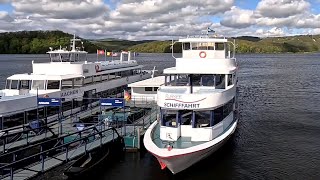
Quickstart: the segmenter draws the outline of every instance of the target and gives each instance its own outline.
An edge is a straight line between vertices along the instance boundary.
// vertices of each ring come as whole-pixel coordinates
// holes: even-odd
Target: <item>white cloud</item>
[[[270,29],[265,30],[267,29],[257,29],[255,33],[257,35],[255,36],[264,37],[278,37],[286,35],[286,34],[282,29],[277,27],[274,27]]]
[[[110,0],[113,4],[107,4],[102,0],[0,0],[0,3],[11,3],[13,8],[13,12],[0,11],[0,31],[35,30],[54,30],[58,29],[67,32],[76,34],[86,38],[103,38],[107,37],[127,39],[170,39],[174,37],[198,34],[203,30],[210,26],[219,33],[228,36],[254,35],[263,37],[266,33],[273,36],[279,36],[289,34],[289,29],[295,29],[291,32],[305,32],[303,31],[293,31],[296,29],[305,29],[316,33],[320,27],[320,14],[314,14],[316,8],[313,2],[313,8],[307,0],[261,0],[257,5],[256,9],[250,10],[235,6],[234,0],[156,0]]]
[[[9,12],[4,11],[0,11],[0,21],[3,21],[10,22],[14,20],[8,13]]]
[[[283,18],[296,15],[296,14],[300,14],[305,12],[305,11],[309,9],[310,5],[310,3],[304,0],[262,0],[258,3],[256,11],[264,17],[277,18]]]
[[[92,18],[100,16],[107,12],[108,8],[102,0],[64,0],[66,1],[60,0],[13,0],[12,4],[15,10],[14,13],[19,16],[34,15],[34,17],[44,18],[67,19],[77,19]]]
[[[250,10],[246,10],[240,9],[236,7],[233,7],[232,9],[224,14],[224,16],[221,21],[221,24],[224,26],[238,28],[243,28],[248,27],[255,24],[254,12]]]
[[[10,2],[12,0],[0,0],[0,4],[5,4]]]

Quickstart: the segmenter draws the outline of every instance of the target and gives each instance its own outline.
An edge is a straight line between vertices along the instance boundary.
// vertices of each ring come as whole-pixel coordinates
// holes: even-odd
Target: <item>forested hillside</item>
[[[14,32],[0,33],[0,54],[31,54],[46,53],[49,49],[49,47],[57,48],[61,45],[63,47],[69,47],[71,38],[74,36],[60,31],[22,31],[20,32]],[[237,53],[292,53],[315,52],[320,52],[320,35],[302,35],[300,36],[276,37],[263,38],[246,36],[242,37],[230,38],[231,42],[235,39],[237,45],[236,49]],[[95,53],[97,49],[105,49],[108,51],[115,51],[128,50],[143,53],[167,53],[171,52],[171,41],[152,41],[148,40],[140,41],[134,41],[114,39],[88,40],[83,39],[85,50],[91,53]],[[174,52],[181,52],[181,44],[175,43]]]
[[[300,36],[278,37],[261,38],[255,37],[245,37],[229,38],[230,42],[231,41],[235,40],[237,46],[236,51],[238,53],[293,53],[312,52],[316,52],[320,51],[320,35],[313,36],[309,35],[302,35]],[[159,53],[166,52],[171,52],[170,47],[171,41],[155,41],[153,42],[145,43],[136,45],[129,48],[132,51],[140,52]],[[177,44],[177,47],[174,47],[175,52],[181,52],[181,48],[179,44]]]
[[[31,54],[46,53],[49,49],[49,47],[56,49],[60,47],[60,46],[69,48],[70,44],[70,39],[73,38],[73,35],[65,33],[61,31],[22,31],[18,32],[12,32],[0,33],[0,54]],[[85,50],[89,52],[97,52],[95,51],[100,48],[87,40],[83,40],[84,44]]]

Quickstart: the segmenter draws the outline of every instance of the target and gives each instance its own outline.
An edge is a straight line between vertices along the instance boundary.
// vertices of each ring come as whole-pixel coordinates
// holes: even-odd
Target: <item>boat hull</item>
[[[176,174],[192,166],[193,165],[209,156],[219,149],[223,144],[225,144],[235,131],[237,124],[237,120],[235,120],[230,126],[230,131],[228,131],[224,132],[221,136],[225,135],[225,137],[220,141],[214,144],[209,147],[204,148],[197,151],[192,151],[175,155],[176,156],[168,156],[166,157],[160,156],[153,152],[147,149],[147,150],[155,156],[159,162],[162,170],[163,169],[167,168],[174,174]],[[200,146],[202,145],[197,145]]]

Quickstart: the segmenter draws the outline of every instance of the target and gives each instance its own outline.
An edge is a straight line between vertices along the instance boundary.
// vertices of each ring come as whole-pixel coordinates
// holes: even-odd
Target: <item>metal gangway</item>
[[[92,126],[84,129],[80,131],[68,134],[54,138],[35,144],[9,152],[6,152],[0,155],[1,162],[0,163],[0,179],[11,179],[9,180],[18,179],[27,179],[35,176],[39,173],[42,173],[52,168],[60,165],[73,159],[107,143],[113,141],[121,135],[117,131],[114,127],[107,128],[101,123]]]
[[[75,130],[77,129],[72,127],[74,124],[73,120],[82,117],[86,117],[91,115],[94,113],[99,112],[99,107],[95,107],[84,111],[81,111],[58,120],[49,122],[48,124],[37,128],[31,128],[28,123],[21,126],[3,130],[0,131],[0,154],[10,150],[25,146],[34,143],[62,135],[68,133],[77,131]]]

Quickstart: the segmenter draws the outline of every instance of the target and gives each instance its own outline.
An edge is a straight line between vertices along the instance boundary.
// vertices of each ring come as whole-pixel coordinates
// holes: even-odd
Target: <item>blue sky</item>
[[[192,34],[210,26],[217,31],[227,36],[236,36],[251,35],[264,37],[265,36],[284,36],[300,34],[320,34],[320,0],[214,0],[210,1],[204,0],[177,0],[173,1],[165,0],[78,0],[70,1],[40,0],[36,1],[32,0],[0,0],[0,32],[27,30],[60,30],[71,33],[76,33],[82,36],[90,38],[109,37],[127,39],[167,39],[176,36],[183,36]]]

